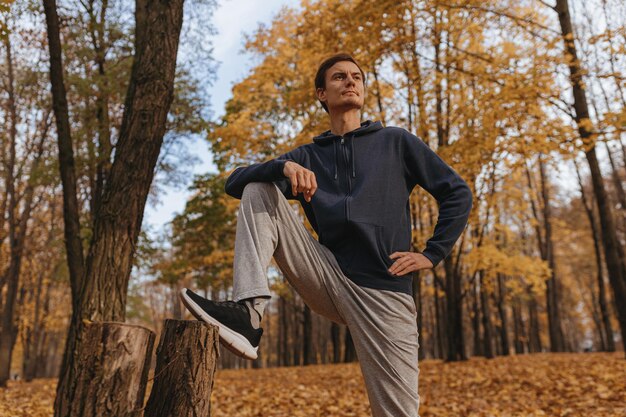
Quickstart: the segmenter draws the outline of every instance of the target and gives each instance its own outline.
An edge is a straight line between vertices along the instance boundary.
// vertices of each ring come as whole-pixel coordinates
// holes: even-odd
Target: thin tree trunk
[[[80,233],[79,208],[76,191],[77,190],[74,158],[69,120],[69,114],[63,75],[62,50],[60,39],[59,21],[56,8],[56,0],[43,0],[46,19],[48,41],[50,60],[50,73],[53,110],[55,115],[59,153],[59,164],[63,193],[63,204],[64,230],[66,251],[73,302],[79,301],[84,271],[84,257]]]
[[[339,324],[332,322],[331,325],[331,335],[333,355],[333,363],[340,363],[341,359],[340,332]]]
[[[493,344],[494,333],[491,321],[491,311],[489,303],[489,295],[486,286],[484,276],[484,270],[479,271],[480,283],[480,292],[482,320],[484,335],[483,342],[485,358],[490,359],[494,357]]]
[[[596,265],[596,272],[598,287],[598,300],[602,318],[603,328],[605,339],[602,344],[606,344],[603,348],[610,352],[615,352],[615,343],[613,339],[613,331],[608,308],[608,304],[606,300],[606,294],[604,278],[604,271],[602,263],[602,257],[600,243],[601,239],[593,209],[592,204],[588,202],[587,195],[579,170],[578,165],[574,160],[583,205],[588,218],[594,244],[594,250]]]
[[[506,356],[510,354],[510,350],[508,336],[508,321],[506,312],[505,301],[505,293],[504,276],[501,272],[497,274],[498,291],[497,306],[498,312],[500,319],[500,324],[498,327],[500,333],[500,337],[501,355]]]
[[[529,351],[532,353],[537,353],[543,351],[540,335],[539,322],[537,308],[537,302],[534,295],[529,288],[527,293],[530,298],[528,302],[529,318]]]
[[[583,72],[577,54],[567,0],[556,0],[555,10],[558,16],[566,52],[571,58],[568,64],[574,100],[575,117],[580,137],[585,145],[585,155],[589,165],[596,202],[598,208],[601,226],[601,232],[608,274],[614,296],[614,301],[620,326],[625,355],[626,353],[626,268],[623,250],[619,244],[616,233],[615,224],[608,197],[604,186],[604,182],[595,151],[595,139],[592,134],[593,128],[590,121],[585,89],[583,83],[582,76]]]
[[[472,317],[473,339],[473,352],[475,356],[483,356],[483,347],[484,345],[481,339],[480,314],[478,296],[479,289],[478,288],[478,281],[474,280],[472,286],[471,295],[472,293]]]
[[[550,342],[551,352],[562,352],[565,350],[563,333],[559,309],[559,288],[557,278],[556,266],[552,233],[551,200],[545,173],[545,164],[540,153],[539,160],[540,181],[543,204],[544,246],[541,251],[543,259],[547,260],[550,268],[550,277],[546,283],[546,302],[548,313],[548,318]]]
[[[312,319],[311,311],[308,305],[305,304],[304,307],[303,330],[303,365],[308,365],[316,363],[313,354]]]
[[[45,139],[47,131],[46,119],[43,119],[44,126],[35,150],[35,154],[30,164],[29,171],[31,173],[24,187],[22,198],[23,202],[22,212],[18,214],[18,209],[17,205],[18,197],[15,187],[15,179],[12,172],[15,160],[15,151],[16,131],[12,129],[12,151],[10,167],[11,172],[8,176],[11,180],[9,184],[8,196],[9,200],[9,265],[3,276],[3,281],[7,282],[6,301],[3,305],[2,316],[0,320],[0,387],[4,387],[10,378],[11,361],[13,350],[18,333],[18,318],[16,312],[16,305],[20,274],[28,228],[32,210],[34,205],[33,201],[35,188],[35,173],[38,168],[43,152]],[[14,122],[18,121],[15,117]]]
[[[344,340],[345,344],[344,352],[344,356],[343,363],[353,362],[357,359],[356,357],[356,353],[349,327],[345,326],[345,336]]]
[[[522,321],[520,304],[518,299],[514,299],[512,307],[513,316],[514,332],[514,346],[516,354],[522,354],[525,352],[524,347],[526,340],[523,321]]]

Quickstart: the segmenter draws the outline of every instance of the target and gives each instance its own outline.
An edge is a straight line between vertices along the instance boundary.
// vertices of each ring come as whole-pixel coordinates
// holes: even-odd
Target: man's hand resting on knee
[[[305,168],[298,164],[292,161],[287,161],[284,165],[283,174],[288,177],[291,183],[293,196],[297,196],[298,193],[302,192],[306,201],[310,202],[313,195],[317,188],[317,184],[314,172]]]

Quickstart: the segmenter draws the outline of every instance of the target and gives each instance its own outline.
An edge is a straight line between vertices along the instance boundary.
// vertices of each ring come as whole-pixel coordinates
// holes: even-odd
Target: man
[[[197,318],[219,326],[222,344],[243,357],[255,360],[262,331],[260,324],[266,304],[270,298],[266,270],[273,256],[286,278],[311,309],[337,323],[347,325],[352,335],[374,417],[419,417],[418,373],[418,339],[416,306],[411,291],[411,272],[434,267],[447,256],[466,225],[472,203],[472,194],[465,181],[420,139],[403,129],[383,126],[380,122],[360,121],[365,92],[365,75],[351,55],[337,54],[320,64],[315,80],[317,97],[330,118],[330,129],[306,144],[270,161],[237,168],[228,178],[225,189],[229,195],[241,199],[237,224],[234,265],[234,300],[223,302],[209,301],[185,288],[181,293],[182,301]],[[438,222],[422,253],[410,252],[411,236],[409,196],[415,185],[420,185],[436,198],[440,205]],[[298,199],[320,241],[311,236],[289,205],[287,199]]]

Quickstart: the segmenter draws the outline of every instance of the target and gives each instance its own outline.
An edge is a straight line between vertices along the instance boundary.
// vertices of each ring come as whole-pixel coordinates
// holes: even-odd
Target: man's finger
[[[294,173],[290,178],[290,179],[292,186],[292,190],[293,196],[296,196],[297,194],[297,188],[298,184],[297,173]]]
[[[390,272],[395,274],[397,271],[405,267],[406,264],[411,262],[411,258],[407,256],[404,256],[394,262],[390,268]]]
[[[397,275],[402,275],[402,272],[408,269],[409,269],[412,264],[411,260],[405,258],[401,260],[403,261],[399,261],[393,273]]]
[[[302,170],[298,172],[298,187],[297,191],[300,192],[301,192],[305,191],[306,181],[306,179],[305,172]]]
[[[314,173],[312,173],[312,184],[311,197],[314,194],[317,189],[317,183],[316,178]]]
[[[311,177],[310,172],[305,172],[305,180],[304,187],[305,185],[305,190],[307,193],[311,191],[310,190],[312,186],[311,181]]]

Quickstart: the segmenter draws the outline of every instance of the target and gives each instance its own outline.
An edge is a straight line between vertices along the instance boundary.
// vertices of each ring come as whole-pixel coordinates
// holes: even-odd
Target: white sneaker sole
[[[188,296],[184,287],[179,294],[183,303],[192,314],[198,319],[210,324],[216,325],[219,330],[220,341],[224,346],[235,354],[249,360],[254,360],[258,358],[258,347],[253,347],[245,337],[230,329],[209,315]]]

